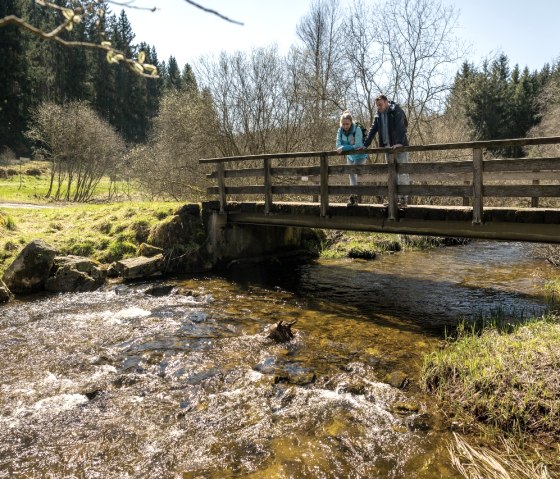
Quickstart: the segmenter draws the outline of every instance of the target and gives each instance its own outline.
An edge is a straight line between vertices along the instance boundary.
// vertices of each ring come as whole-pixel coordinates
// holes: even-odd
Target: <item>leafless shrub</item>
[[[157,197],[179,199],[199,199],[204,196],[207,183],[205,175],[208,169],[201,166],[197,160],[202,157],[211,157],[217,155],[217,140],[218,130],[212,105],[208,94],[194,91],[178,91],[168,94],[162,101],[159,114],[155,121],[154,130],[148,145],[137,147],[128,154],[127,159],[131,165],[134,178],[139,182],[143,190]]]
[[[63,106],[52,103],[44,103],[37,110],[34,123],[27,133],[28,137],[36,142],[34,150],[36,157],[46,159],[51,163],[50,186],[46,196],[58,200],[76,201],[83,202],[91,199],[102,177],[108,175],[113,177],[122,165],[120,161],[124,151],[124,142],[111,126],[97,115],[89,106],[81,102],[73,102]]]
[[[14,163],[18,160],[17,159],[16,155],[10,148],[6,147],[0,151],[0,165],[9,165]]]

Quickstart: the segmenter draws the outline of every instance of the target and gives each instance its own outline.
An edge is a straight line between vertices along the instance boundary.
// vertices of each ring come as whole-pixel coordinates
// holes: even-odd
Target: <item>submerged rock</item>
[[[167,296],[168,295],[173,291],[174,287],[173,285],[154,285],[145,290],[144,293],[155,297]]]
[[[401,389],[405,388],[409,384],[409,380],[408,376],[404,373],[400,371],[395,371],[385,376],[385,382],[393,387]]]
[[[417,413],[420,409],[420,405],[413,401],[398,401],[391,406],[391,410],[396,413],[404,414],[408,414]]]

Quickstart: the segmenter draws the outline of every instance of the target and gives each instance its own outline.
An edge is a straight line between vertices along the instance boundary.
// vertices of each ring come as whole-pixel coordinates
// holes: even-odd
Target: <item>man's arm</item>
[[[395,109],[395,130],[394,134],[395,140],[395,146],[401,146],[405,144],[406,133],[405,116],[404,112],[401,107],[397,105]]]
[[[367,137],[364,142],[364,147],[369,147],[375,135],[378,131],[378,116],[376,115],[370,129]]]

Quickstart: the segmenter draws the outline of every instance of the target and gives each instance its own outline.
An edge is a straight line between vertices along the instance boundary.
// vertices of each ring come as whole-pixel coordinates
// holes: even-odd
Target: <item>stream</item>
[[[541,292],[553,269],[534,257],[529,244],[476,241],[465,246],[383,255],[375,260],[323,260],[281,268],[245,267],[220,274],[165,280],[176,287],[171,295],[156,297],[144,293],[158,281],[108,286],[91,293],[32,296],[0,306],[0,478],[412,478],[457,478],[446,450],[452,435],[433,398],[423,393],[419,385],[423,356],[438,348],[445,333],[460,321],[497,314],[505,318],[541,314],[549,307]],[[266,337],[269,329],[280,320],[296,321],[294,341],[278,345]]]

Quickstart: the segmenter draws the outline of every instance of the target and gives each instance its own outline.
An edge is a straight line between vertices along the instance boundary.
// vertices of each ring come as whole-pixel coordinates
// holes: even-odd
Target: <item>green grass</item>
[[[545,285],[545,291],[552,301],[556,302],[560,302],[560,277],[554,278],[547,281]]]
[[[330,231],[326,233],[326,238],[323,243],[320,257],[334,259],[348,257],[369,259],[373,258],[378,254],[389,252],[413,250],[434,248],[447,244],[454,244],[453,241],[443,238],[407,235],[400,235],[381,233],[372,233],[344,231]]]
[[[467,424],[482,424],[516,437],[522,444],[528,437],[552,440],[560,435],[560,327],[557,316],[548,316],[505,328],[487,327],[480,331],[473,328],[459,328],[457,339],[448,341],[445,347],[427,357],[424,364],[422,381],[425,389],[436,394],[444,409],[460,421]]]
[[[50,206],[38,209],[18,208],[0,208],[0,274],[26,244],[35,239],[42,239],[57,249],[60,253],[87,256],[105,263],[134,255],[139,244],[146,241],[151,227],[172,214],[181,203],[171,202],[123,202],[106,204],[67,204],[63,206]]]
[[[48,162],[40,161],[29,161],[20,166],[16,164],[9,166],[2,166],[0,168],[6,171],[16,172],[16,174],[10,174],[6,179],[0,174],[0,202],[30,203],[39,204],[50,202],[45,196],[48,192],[50,181],[50,166]],[[98,201],[107,200],[109,196],[109,189],[111,185],[109,178],[102,178],[95,190],[95,193],[92,199]],[[40,175],[31,175],[26,173],[33,170],[39,171]],[[124,195],[122,189],[123,185],[120,185],[121,189],[118,193]],[[133,195],[137,195],[137,193],[133,188],[131,191]]]

